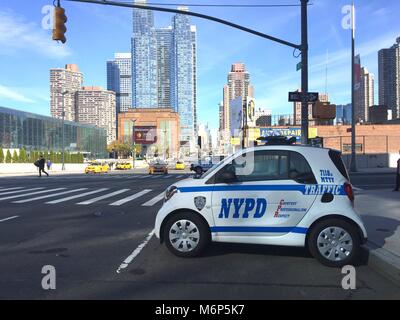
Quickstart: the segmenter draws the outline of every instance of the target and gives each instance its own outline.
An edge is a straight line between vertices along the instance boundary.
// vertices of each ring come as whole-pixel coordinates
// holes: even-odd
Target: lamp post
[[[132,165],[133,163],[133,168],[135,168],[136,152],[135,134],[135,125],[136,119],[131,119],[132,127],[132,137],[133,153],[133,158]]]
[[[65,155],[64,157],[65,151],[65,139],[64,141],[65,135],[65,130],[64,125],[65,117],[64,100],[64,96],[70,92],[67,90],[63,92],[61,92],[62,98],[62,171],[65,171]]]

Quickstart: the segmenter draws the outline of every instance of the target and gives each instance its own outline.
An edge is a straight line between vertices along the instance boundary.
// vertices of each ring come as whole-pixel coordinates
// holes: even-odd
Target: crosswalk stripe
[[[20,217],[18,216],[11,216],[13,217],[4,218],[6,219],[1,219],[0,222],[3,222],[11,220]]]
[[[15,190],[20,189],[24,189],[24,187],[14,187],[12,188],[2,188],[1,190],[2,192],[5,191]]]
[[[175,178],[178,179],[185,177],[184,176],[184,175],[180,175]]]
[[[33,198],[16,201],[12,202],[15,203],[24,203],[33,201],[47,198],[54,197],[60,195],[62,195],[76,192],[80,191],[87,190],[87,188],[80,188],[78,189],[70,190],[53,194],[36,197]]]
[[[152,206],[159,202],[160,201],[164,198],[165,193],[163,192],[152,199],[141,205],[144,206]]]
[[[91,204],[98,201],[109,198],[114,196],[125,192],[131,190],[129,189],[123,189],[116,191],[112,193],[111,193],[101,196],[85,201],[76,204],[81,205],[86,205]]]
[[[131,201],[140,197],[148,193],[148,192],[153,191],[150,189],[146,189],[130,196],[117,201],[110,204],[108,205],[115,206],[119,206]]]
[[[60,190],[64,190],[67,188],[58,188],[54,189],[40,191],[37,191],[24,194],[21,195],[17,195],[5,197],[0,198],[0,201],[5,200],[11,199],[24,197],[32,195],[41,194],[48,192],[58,191]]]
[[[166,179],[173,177],[172,175],[168,175],[163,178]]]
[[[143,175],[138,177],[140,178],[138,179],[143,179],[149,177],[148,175]]]
[[[51,201],[45,203],[48,204],[55,204],[67,201],[74,199],[83,197],[89,195],[97,193],[108,190],[108,188],[103,188],[99,189],[92,191],[76,195],[64,198]]]
[[[0,195],[14,194],[19,193],[25,192],[28,191],[32,191],[36,190],[45,189],[42,187],[38,187],[40,188],[34,188],[19,190],[5,192],[1,192]],[[2,190],[0,190],[0,191],[4,191]]]

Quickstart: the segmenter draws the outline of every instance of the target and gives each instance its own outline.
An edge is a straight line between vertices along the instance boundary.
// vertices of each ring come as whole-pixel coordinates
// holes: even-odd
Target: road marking
[[[25,192],[27,191],[31,191],[43,189],[45,188],[41,187],[39,188],[34,188],[19,190],[5,192],[1,192],[0,195],[14,194],[19,193]],[[2,190],[0,190],[0,191],[4,191]]]
[[[114,196],[125,192],[131,190],[129,189],[123,189],[116,191],[112,193],[111,193],[101,196],[88,200],[76,204],[80,205],[88,205],[101,200],[109,198]]]
[[[174,176],[171,175],[168,175],[163,178],[165,179],[170,178]]]
[[[3,222],[11,220],[20,217],[18,216],[14,216],[10,217],[0,220],[0,223]]]
[[[180,175],[175,178],[178,179],[185,177],[184,176],[184,175]]]
[[[72,193],[80,191],[87,190],[87,188],[80,188],[78,189],[77,189],[61,192],[53,194],[41,196],[33,198],[22,200],[12,202],[15,203],[24,203],[33,201],[43,199],[52,197],[56,196],[61,195]]]
[[[20,195],[17,195],[5,197],[0,198],[0,201],[5,200],[11,199],[24,197],[32,195],[41,194],[49,192],[57,191],[61,190],[65,190],[67,188],[57,188],[55,189],[46,190],[42,191],[32,192]]]
[[[128,266],[133,260],[135,258],[138,256],[145,246],[146,246],[153,236],[155,232],[154,228],[148,235],[144,241],[127,257],[119,267],[116,272],[119,273],[124,269],[128,267]]]
[[[1,188],[2,193],[4,191],[16,190],[19,189],[24,189],[24,187],[14,187],[12,188]]]
[[[118,201],[114,202],[108,205],[115,206],[119,206],[126,203],[138,198],[142,196],[151,191],[153,191],[150,189],[146,189],[139,192],[128,197],[122,199]]]
[[[93,191],[84,193],[77,195],[64,198],[56,200],[50,201],[51,202],[46,202],[46,204],[55,204],[67,201],[74,199],[83,197],[89,195],[97,193],[108,190],[108,188],[102,188]]]
[[[141,205],[144,206],[152,206],[160,201],[164,198],[165,193],[163,192],[147,202]]]
[[[357,187],[356,187],[353,186],[353,190],[356,191],[362,191],[365,190]]]

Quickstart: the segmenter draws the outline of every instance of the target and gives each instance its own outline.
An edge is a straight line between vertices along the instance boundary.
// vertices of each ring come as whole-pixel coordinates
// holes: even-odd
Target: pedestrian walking
[[[48,176],[50,175],[44,170],[45,168],[45,164],[46,162],[43,156],[44,155],[41,155],[39,160],[38,161],[39,173],[39,177],[41,177],[41,173],[43,172],[44,173]]]
[[[47,161],[47,169],[50,170],[51,170],[52,163],[49,158]]]
[[[396,186],[394,190],[392,191],[399,191],[400,187],[400,157],[397,162],[396,180]],[[400,156],[400,152],[399,150],[399,154]]]

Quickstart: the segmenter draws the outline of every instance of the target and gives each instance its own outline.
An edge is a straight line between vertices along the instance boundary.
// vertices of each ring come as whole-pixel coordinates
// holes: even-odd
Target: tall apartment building
[[[379,104],[382,105],[387,106],[392,112],[393,119],[400,118],[400,37],[398,37],[395,44],[391,48],[383,49],[378,52],[379,86]]]
[[[106,129],[107,133],[107,143],[109,143],[116,140],[116,119],[117,115],[116,110],[116,97],[115,92],[103,89],[102,87],[87,86],[82,88],[76,92],[76,117],[78,122],[88,124],[92,124],[98,127]]]
[[[154,18],[150,11],[139,9],[134,9],[133,18],[132,59],[132,99],[134,108],[173,108],[179,115],[181,120],[180,137],[182,147],[194,152],[197,132],[197,71],[196,67],[197,61],[196,28],[190,24],[189,16],[178,14],[173,16],[171,26],[158,29],[154,28]],[[188,7],[178,7],[178,10],[187,11]],[[135,3],[146,3],[146,0],[142,0]]]
[[[156,28],[157,47],[157,78],[158,86],[157,84],[158,96],[158,106],[161,108],[169,108],[172,106],[171,99],[171,56],[173,36],[173,32],[172,27],[157,29]]]
[[[228,75],[227,80],[227,85],[224,86],[223,91],[223,126],[220,130],[230,131],[230,106],[229,108],[230,101],[240,97],[254,97],[254,89],[250,82],[250,75],[246,69],[245,64],[241,63],[235,63],[231,65],[231,70]]]
[[[132,108],[132,60],[131,53],[114,53],[114,59],[107,61],[107,90],[114,91],[116,94],[116,108],[117,112],[125,112]]]
[[[196,38],[196,28],[190,25],[190,18],[186,15],[178,14],[173,17],[172,25],[173,31],[173,40],[171,56],[172,60],[171,67],[171,101],[173,109],[179,113],[181,126],[180,134],[181,148],[187,149],[182,151],[188,153],[195,150],[197,132],[196,124],[197,120],[196,109],[196,68],[195,70],[196,49],[194,41]],[[187,7],[178,7],[178,10],[187,11]]]
[[[301,102],[294,102],[294,112],[293,110],[294,116],[294,124],[297,125],[301,125],[301,112],[302,106]],[[312,104],[310,103],[308,107],[308,113],[309,125],[318,125],[320,121],[316,120],[313,119],[312,112]],[[328,94],[319,94],[319,101],[324,102],[329,102],[329,98]]]
[[[355,90],[355,109],[356,119],[358,123],[365,122],[369,122],[369,107],[374,106],[374,75],[368,72],[367,68],[361,68],[360,75],[359,84]]]
[[[75,93],[82,87],[83,81],[83,74],[79,70],[77,65],[73,64],[67,64],[64,69],[62,68],[54,68],[50,69],[50,108],[51,116],[55,118],[62,118],[63,97],[62,93],[68,91],[64,96],[64,104],[65,120],[72,121],[76,121],[75,114]]]
[[[154,25],[154,18],[152,10],[133,9],[133,32],[131,42],[132,64],[132,103],[134,108],[158,108],[157,70],[157,44],[156,31]],[[136,0],[134,4],[146,4],[148,0]]]

